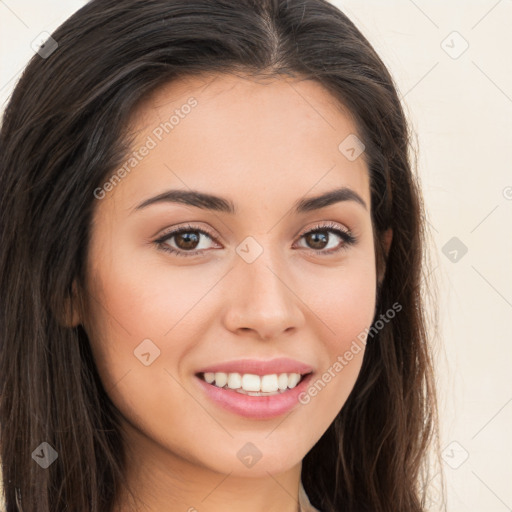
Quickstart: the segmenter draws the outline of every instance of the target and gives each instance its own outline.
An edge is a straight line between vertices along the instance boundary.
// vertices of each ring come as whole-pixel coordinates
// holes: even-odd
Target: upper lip
[[[270,374],[293,373],[306,374],[312,372],[312,367],[299,361],[288,358],[278,358],[270,360],[242,359],[229,361],[211,365],[200,369],[196,373],[211,373],[220,372],[229,373],[252,374],[261,376]]]

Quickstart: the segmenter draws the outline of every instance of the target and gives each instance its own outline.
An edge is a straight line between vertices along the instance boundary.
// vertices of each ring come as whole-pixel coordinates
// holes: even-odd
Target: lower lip
[[[252,396],[239,393],[233,390],[220,388],[208,383],[199,377],[196,377],[208,397],[223,408],[238,415],[254,419],[267,419],[277,417],[288,412],[300,403],[298,399],[299,395],[306,389],[313,374],[311,373],[302,379],[296,387],[274,395],[262,396]]]

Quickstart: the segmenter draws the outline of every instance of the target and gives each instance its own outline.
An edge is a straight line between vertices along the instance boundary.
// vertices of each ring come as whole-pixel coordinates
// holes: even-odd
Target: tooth
[[[278,392],[271,392],[267,393],[259,392],[248,392],[245,394],[252,396],[272,396],[278,394],[280,393]]]
[[[230,389],[237,389],[241,387],[242,385],[241,375],[238,373],[229,373],[228,376],[228,380],[227,384]]]
[[[284,390],[287,389],[288,383],[288,375],[285,373],[283,373],[279,375],[278,380],[278,387],[280,390]]]
[[[216,372],[215,375],[215,385],[219,387],[223,387],[225,386],[227,382],[228,374],[223,372]]]
[[[274,393],[280,391],[284,391],[287,389],[293,389],[300,381],[302,376],[298,373],[290,373],[272,374],[261,376],[253,374],[248,374],[217,372],[204,372],[203,377],[207,383],[213,384],[217,387],[256,393]]]
[[[243,390],[247,391],[260,392],[260,383],[261,379],[258,375],[250,374],[243,374],[241,381],[241,386]]]
[[[261,378],[261,391],[264,392],[276,392],[278,389],[278,379],[276,374],[272,374],[270,375],[266,375]]]
[[[295,387],[298,383],[300,379],[300,374],[295,373],[291,373],[289,374],[288,375],[288,387],[291,389]]]

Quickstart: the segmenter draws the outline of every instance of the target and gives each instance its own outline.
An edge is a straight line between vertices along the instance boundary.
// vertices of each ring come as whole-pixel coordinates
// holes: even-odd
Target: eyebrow
[[[136,207],[135,210],[140,210],[154,204],[171,202],[183,204],[199,208],[233,215],[238,212],[233,202],[225,198],[193,190],[169,190],[158,195],[145,200]],[[327,207],[339,202],[349,201],[353,201],[359,204],[367,210],[369,210],[364,200],[353,190],[347,187],[342,187],[314,197],[302,199],[295,202],[292,208],[295,214],[305,213]]]

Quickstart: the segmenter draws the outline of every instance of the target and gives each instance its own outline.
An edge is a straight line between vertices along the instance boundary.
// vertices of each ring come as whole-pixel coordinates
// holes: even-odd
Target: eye
[[[328,255],[348,249],[348,247],[355,244],[357,240],[350,232],[339,228],[335,223],[327,223],[325,224],[318,224],[312,229],[301,235],[300,239],[304,239],[312,248],[314,252],[320,255]],[[343,241],[341,242],[331,244],[331,237],[328,233],[333,233]],[[336,242],[335,238],[333,241]],[[330,250],[325,250],[327,248]]]
[[[191,225],[182,227],[166,233],[155,242],[160,249],[164,251],[186,257],[199,254],[206,249],[200,246],[197,250],[202,235],[213,241],[213,236],[205,230]],[[174,241],[175,247],[169,244],[172,239],[176,239]]]
[[[160,238],[155,241],[159,249],[176,255],[185,257],[198,255],[204,253],[208,248],[201,245],[201,238],[205,237],[211,240],[215,240],[213,236],[207,231],[192,225],[188,225],[164,233]],[[300,239],[304,239],[311,247],[314,252],[320,255],[329,255],[346,249],[357,242],[357,239],[349,232],[339,228],[337,224],[331,223],[319,224],[312,229],[301,235]],[[332,237],[328,234],[333,234],[342,241],[330,247]]]

